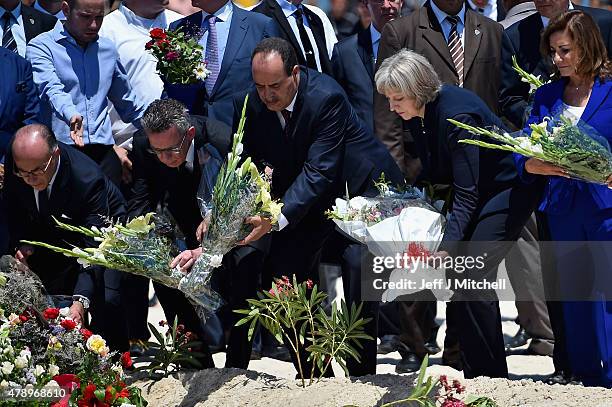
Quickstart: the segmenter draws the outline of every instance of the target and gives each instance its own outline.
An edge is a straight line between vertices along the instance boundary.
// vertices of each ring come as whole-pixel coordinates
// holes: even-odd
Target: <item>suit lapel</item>
[[[465,14],[464,37],[464,78],[468,78],[467,77],[476,57],[481,41],[481,39],[484,34],[481,30],[480,22],[477,19],[477,13],[467,8]]]
[[[612,88],[612,86],[606,84],[602,84],[598,78],[597,78],[594,83],[590,97],[584,112],[581,118],[582,121],[587,122],[590,120],[607,98]]]
[[[180,25],[183,29],[184,33],[191,36],[195,36],[201,28],[203,16],[203,12],[201,11],[188,16],[184,20]]]
[[[361,30],[358,34],[357,40],[358,44],[357,51],[368,73],[369,77],[373,80],[374,76],[374,58],[372,40],[371,42],[370,28],[363,30]]]
[[[22,15],[26,40],[28,42],[33,38],[38,35],[41,31],[40,22],[36,18],[29,7],[22,5]]]
[[[300,48],[299,44],[283,11],[280,7],[275,0],[266,0],[266,4],[269,9],[289,42],[291,43],[295,50],[299,50]],[[305,59],[303,62],[303,55],[298,52],[298,59],[300,60],[300,64],[305,64]]]
[[[247,20],[247,12],[235,6],[233,9],[229,33],[225,50],[219,74],[214,87],[210,96],[214,95],[227,74],[242,44],[249,27]]]
[[[427,6],[422,8],[419,12],[420,14],[419,19],[419,29],[425,42],[427,42],[431,48],[435,50],[446,63],[453,72],[455,67],[446,41],[440,25],[431,7],[427,3]],[[417,51],[421,52],[427,47],[423,47]]]
[[[60,162],[59,169],[52,187],[50,196],[49,197],[49,210],[50,214],[62,213],[65,210],[67,198],[71,196],[71,190],[69,181],[71,176],[70,169],[70,162],[68,154],[60,147]],[[67,149],[72,147],[63,147]]]
[[[327,46],[324,28],[321,19],[311,10],[307,7],[303,6],[304,13],[308,20],[314,36],[316,45],[318,49],[321,66],[321,70],[325,73],[331,73],[331,69],[330,58],[327,50]]]
[[[304,99],[308,81],[308,71],[306,67],[302,66],[300,74],[300,82],[298,87],[298,91],[296,99],[291,117],[290,123],[287,124],[291,127],[287,133],[288,140],[293,140],[296,129],[300,127],[297,123],[301,118],[302,116]]]

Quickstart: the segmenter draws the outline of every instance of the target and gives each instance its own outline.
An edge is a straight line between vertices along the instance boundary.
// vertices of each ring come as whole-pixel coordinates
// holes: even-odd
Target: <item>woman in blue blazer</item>
[[[555,248],[556,263],[566,331],[568,356],[573,374],[585,384],[612,387],[612,243],[612,174],[608,174],[608,185],[601,185],[570,179],[564,170],[536,159],[515,156],[519,174],[524,181],[532,182],[541,176],[546,176],[547,180],[539,210],[546,214]],[[544,118],[562,115],[590,130],[594,130],[612,145],[612,68],[598,28],[588,14],[574,10],[562,14],[551,21],[542,36],[541,53],[551,56],[561,79],[543,86],[537,90],[532,111],[525,130],[529,131],[529,124],[542,122]]]

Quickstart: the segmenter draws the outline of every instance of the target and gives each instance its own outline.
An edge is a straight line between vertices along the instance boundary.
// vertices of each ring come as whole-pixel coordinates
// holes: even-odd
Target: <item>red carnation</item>
[[[69,319],[65,319],[61,321],[60,325],[65,329],[68,331],[72,330],[76,327],[76,323],[73,320]]]
[[[150,31],[150,37],[154,39],[165,39],[167,38],[167,34],[166,33],[163,29],[159,28],[155,28]]]
[[[128,369],[132,368],[133,364],[133,362],[129,351],[127,351],[122,354],[120,359],[121,363],[124,368]]]
[[[84,339],[84,340],[88,340],[93,334],[91,331],[85,328],[81,328],[80,331]]]
[[[60,311],[58,308],[48,308],[44,310],[42,314],[45,319],[50,320],[56,319],[59,315]]]
[[[26,322],[28,319],[28,317],[24,315],[20,315],[19,318],[22,322]]]

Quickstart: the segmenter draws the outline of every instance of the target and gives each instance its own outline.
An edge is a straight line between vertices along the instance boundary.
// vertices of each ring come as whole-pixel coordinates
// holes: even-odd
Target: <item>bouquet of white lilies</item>
[[[464,139],[459,142],[486,148],[503,150],[538,159],[565,169],[571,177],[580,180],[600,184],[607,184],[606,180],[612,173],[612,154],[607,140],[585,125],[575,125],[567,118],[560,115],[558,119],[546,118],[540,123],[530,125],[531,131],[530,135],[523,134],[516,137],[511,134],[494,129],[490,130],[484,128],[471,126],[448,118],[449,122],[474,134],[486,136],[498,142],[494,143],[471,139]]]

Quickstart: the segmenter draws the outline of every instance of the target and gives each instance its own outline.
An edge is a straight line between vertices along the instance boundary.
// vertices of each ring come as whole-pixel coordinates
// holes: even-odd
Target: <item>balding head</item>
[[[29,185],[38,190],[46,189],[56,169],[59,155],[59,150],[57,142],[54,135],[46,126],[37,124],[32,124],[19,129],[16,133],[12,143],[12,152],[14,164],[14,171],[19,176]]]

